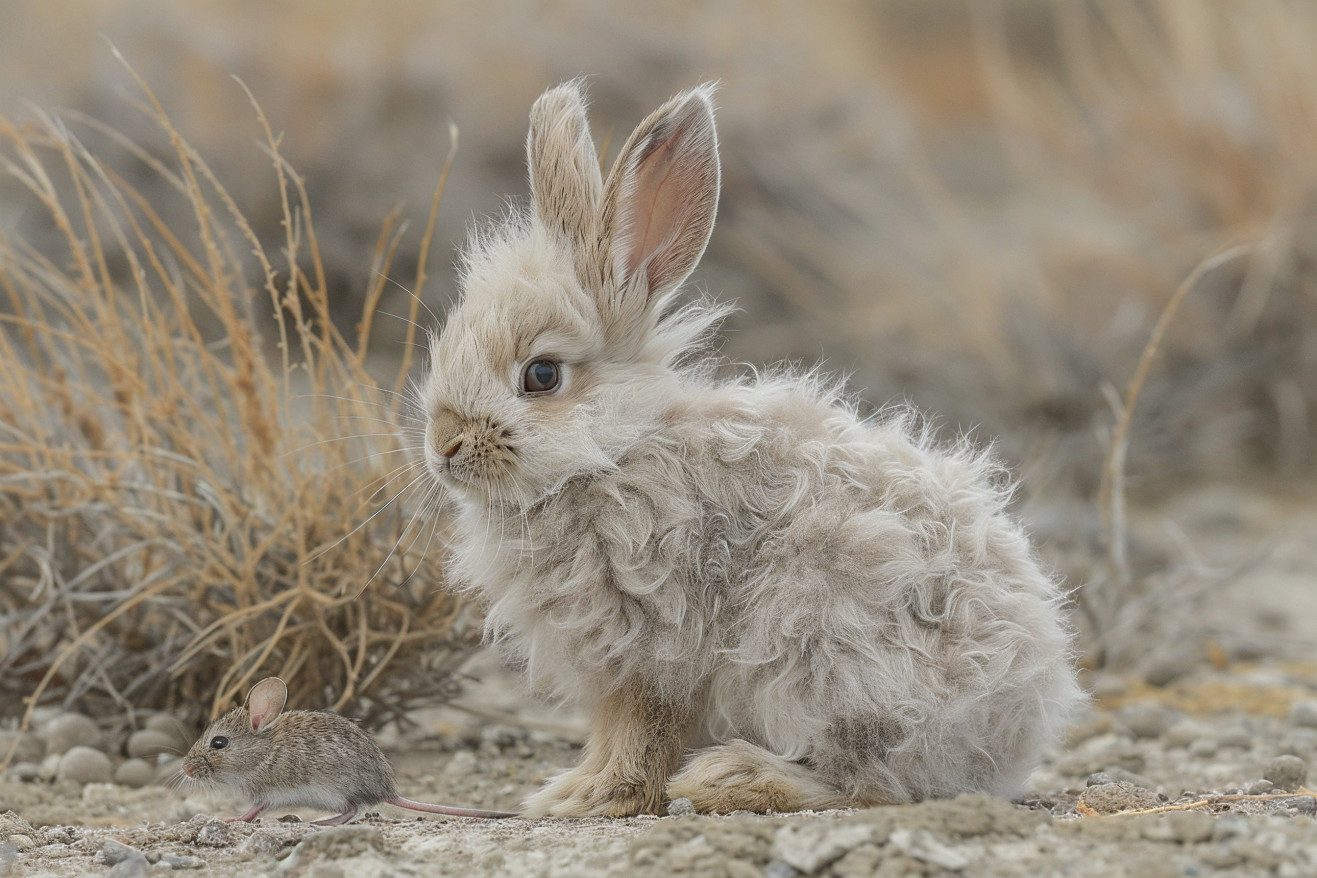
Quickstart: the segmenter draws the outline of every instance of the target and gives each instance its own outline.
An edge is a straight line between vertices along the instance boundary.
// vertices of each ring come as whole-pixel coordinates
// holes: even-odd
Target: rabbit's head
[[[575,476],[612,466],[620,452],[644,431],[646,417],[679,391],[680,373],[676,367],[726,312],[700,303],[674,310],[673,296],[701,257],[713,226],[719,187],[717,144],[708,84],[676,96],[641,123],[625,144],[606,180],[602,178],[579,85],[570,83],[545,92],[532,108],[528,144],[532,207],[496,228],[475,234],[463,261],[462,297],[431,344],[431,366],[421,392],[428,419],[424,459],[431,473],[459,496],[525,506]]]

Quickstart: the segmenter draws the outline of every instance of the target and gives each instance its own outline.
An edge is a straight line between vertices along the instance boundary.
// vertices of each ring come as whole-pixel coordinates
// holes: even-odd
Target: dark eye
[[[221,750],[227,747],[229,743],[228,738],[223,736],[215,736],[210,743],[211,750]]]
[[[523,376],[523,388],[528,393],[545,393],[557,389],[561,379],[559,366],[555,361],[544,359],[539,359],[529,363],[526,367]]]

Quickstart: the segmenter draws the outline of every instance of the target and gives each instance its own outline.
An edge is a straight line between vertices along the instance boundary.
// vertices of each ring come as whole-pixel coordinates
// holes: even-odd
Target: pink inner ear
[[[264,714],[256,714],[251,717],[252,728],[257,731],[261,728],[264,718]]]
[[[636,225],[630,243],[625,268],[629,275],[654,253],[674,231],[681,193],[664,192],[675,167],[673,156],[674,142],[682,132],[675,132],[646,158],[638,169],[630,218]]]

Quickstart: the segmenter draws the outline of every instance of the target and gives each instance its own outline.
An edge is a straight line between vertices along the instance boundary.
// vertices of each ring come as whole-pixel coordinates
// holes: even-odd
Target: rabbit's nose
[[[462,438],[458,436],[449,441],[440,451],[441,456],[450,459],[456,455],[460,449],[462,444]]]

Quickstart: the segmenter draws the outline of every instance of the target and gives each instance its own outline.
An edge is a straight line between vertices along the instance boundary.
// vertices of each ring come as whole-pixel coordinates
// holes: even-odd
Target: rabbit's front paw
[[[592,771],[581,765],[550,780],[543,789],[528,799],[524,808],[524,815],[530,817],[578,817],[595,816],[624,817],[643,813],[658,814],[663,798],[662,784],[639,783],[629,780],[606,768],[601,771]]]

